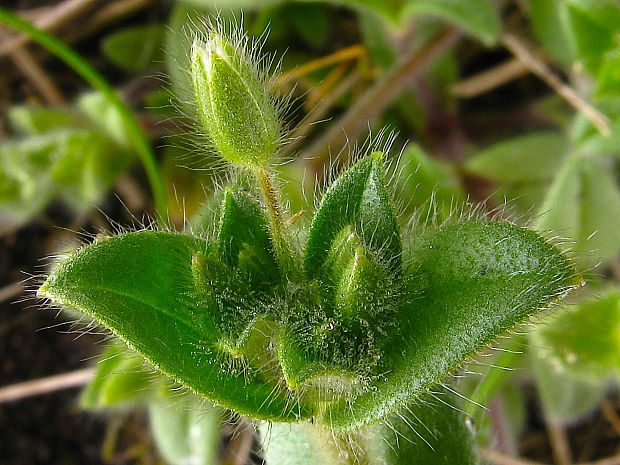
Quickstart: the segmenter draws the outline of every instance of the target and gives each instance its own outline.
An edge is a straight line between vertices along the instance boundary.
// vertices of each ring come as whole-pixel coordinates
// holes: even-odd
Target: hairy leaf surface
[[[369,390],[353,399],[343,399],[330,405],[324,415],[324,421],[338,429],[355,427],[384,416],[429,388],[474,353],[512,327],[562,295],[577,282],[572,266],[556,249],[533,232],[506,223],[490,222],[469,222],[436,229],[430,229],[416,238],[405,247],[404,262],[408,265],[404,273],[409,277],[410,296],[399,318],[400,332],[399,343],[391,345],[391,350],[386,350],[374,370],[379,375]]]
[[[145,231],[113,237],[84,248],[60,264],[41,289],[40,295],[90,314],[117,334],[164,373],[215,402],[252,417],[281,421],[292,421],[315,415],[322,405],[321,421],[343,431],[379,420],[421,394],[482,347],[566,291],[575,281],[572,267],[556,249],[534,233],[506,223],[471,222],[428,230],[406,245],[403,276],[391,285],[360,248],[354,247],[353,266],[343,277],[344,281],[335,290],[335,307],[331,307],[310,288],[285,291],[275,286],[271,300],[255,299],[247,282],[225,273],[229,266],[216,260],[207,241],[180,234]],[[302,382],[310,376],[318,376],[318,381],[297,393],[290,381]],[[196,258],[202,255],[209,265],[196,276]],[[270,338],[279,333],[278,361],[271,347]],[[371,280],[373,285],[361,286],[362,280]],[[292,390],[284,386],[283,374]],[[260,325],[255,332],[249,324]]]
[[[39,291],[39,295],[89,314],[110,329],[160,370],[200,394],[224,406],[259,418],[289,420],[311,416],[312,412],[308,406],[302,407],[272,380],[248,366],[243,359],[235,359],[218,345],[220,336],[215,326],[217,307],[205,307],[196,299],[191,264],[195,253],[207,250],[206,241],[181,234],[143,231],[112,237],[84,248],[60,264]]]

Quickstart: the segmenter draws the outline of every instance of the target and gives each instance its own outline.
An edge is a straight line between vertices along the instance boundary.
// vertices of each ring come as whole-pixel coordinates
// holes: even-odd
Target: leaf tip
[[[49,298],[53,298],[50,292],[49,291],[50,286],[49,285],[49,280],[46,280],[38,289],[36,293],[36,297],[45,299]]]

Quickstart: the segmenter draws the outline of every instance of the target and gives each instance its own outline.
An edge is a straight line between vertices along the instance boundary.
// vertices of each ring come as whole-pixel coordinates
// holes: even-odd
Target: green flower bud
[[[207,41],[195,41],[192,49],[191,68],[196,102],[207,134],[222,157],[232,164],[256,168],[266,166],[275,153],[280,139],[280,125],[278,117],[278,110],[267,90],[267,83],[256,66],[241,47],[237,47],[215,32],[211,32]]]

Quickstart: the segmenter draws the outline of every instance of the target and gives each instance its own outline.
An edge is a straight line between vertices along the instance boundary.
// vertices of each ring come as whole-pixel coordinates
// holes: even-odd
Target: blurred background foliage
[[[261,37],[266,51],[279,57],[265,67],[280,70],[273,89],[293,102],[287,115],[289,138],[281,153],[280,179],[292,213],[314,209],[314,193],[331,170],[343,164],[371,133],[379,139],[384,128],[392,132],[389,157],[398,206],[403,218],[413,214],[421,221],[439,222],[477,206],[481,211],[534,228],[568,249],[588,284],[537,324],[515,330],[467,368],[479,374],[455,377],[454,385],[467,400],[463,407],[475,426],[483,457],[528,455],[563,465],[611,453],[594,447],[584,452],[568,434],[600,410],[620,425],[611,400],[616,399],[620,364],[620,199],[618,162],[620,153],[620,3],[616,0],[353,0],[325,1],[245,0],[195,0],[158,2],[145,0],[117,15],[109,8],[128,6],[122,0],[94,7],[86,2],[75,17],[56,26],[55,34],[72,43],[119,89],[154,146],[167,191],[169,221],[179,229],[190,219],[196,229],[212,220],[211,193],[227,172],[194,129],[187,66],[192,31],[211,15],[237,23],[251,36]],[[65,76],[69,71],[29,44],[11,45],[8,33],[1,36],[0,55],[18,64],[2,77],[2,117],[0,149],[0,234],[6,239],[38,223],[91,232],[126,225],[154,214],[145,178],[119,114],[104,96]],[[129,407],[147,406],[155,439],[169,464],[210,464],[219,455],[222,411],[200,403],[200,410],[161,408],[176,387],[113,344],[102,357],[94,379],[80,397],[84,408],[124,411]],[[15,7],[40,23],[71,2],[53,4],[18,3]],[[528,448],[523,439],[536,425],[533,415],[545,423],[552,447]],[[238,448],[246,436],[229,434],[226,443]],[[183,441],[190,432],[204,438],[203,443]],[[5,272],[7,284],[15,277],[13,267]],[[543,414],[532,414],[532,396]],[[190,395],[174,404],[198,402]],[[35,63],[23,68],[24,56]]]

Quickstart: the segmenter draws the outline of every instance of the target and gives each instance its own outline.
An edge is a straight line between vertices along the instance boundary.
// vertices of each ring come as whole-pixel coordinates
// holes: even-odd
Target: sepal
[[[360,160],[338,178],[334,182],[325,194],[311,226],[306,248],[305,261],[305,270],[308,277],[317,278],[323,270],[327,259],[336,239],[345,227],[350,226],[359,237],[363,245],[376,256],[378,261],[392,273],[397,275],[400,271],[401,257],[401,245],[399,233],[390,198],[385,185],[381,153],[376,152]]]

